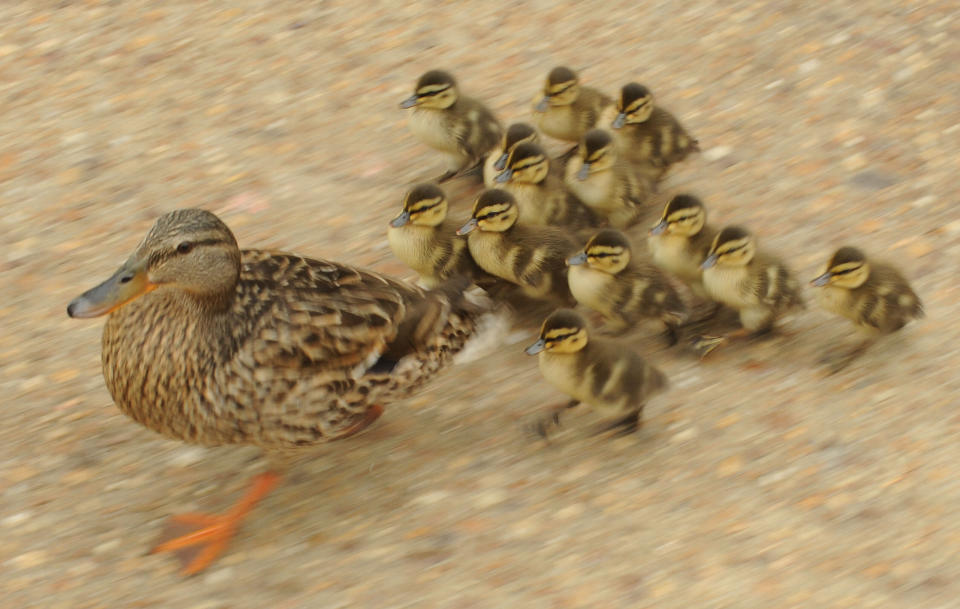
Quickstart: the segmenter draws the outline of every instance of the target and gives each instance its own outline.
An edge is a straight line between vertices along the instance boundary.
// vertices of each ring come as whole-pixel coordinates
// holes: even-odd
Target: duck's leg
[[[623,436],[631,434],[637,431],[642,425],[640,417],[642,411],[634,411],[621,418],[615,420],[598,428],[593,434],[596,435],[610,431],[616,430],[615,436]]]
[[[456,170],[448,170],[436,178],[434,179],[438,184],[445,182],[455,177],[460,173]]]
[[[836,353],[832,353],[823,358],[822,362],[827,366],[829,374],[835,374],[843,370],[864,353],[874,341],[868,338],[860,342],[851,351]]]
[[[562,405],[556,406],[551,408],[547,416],[539,418],[531,427],[533,432],[542,438],[547,439],[550,428],[560,426],[560,416],[563,411],[576,407],[581,402],[578,400],[572,400]]]

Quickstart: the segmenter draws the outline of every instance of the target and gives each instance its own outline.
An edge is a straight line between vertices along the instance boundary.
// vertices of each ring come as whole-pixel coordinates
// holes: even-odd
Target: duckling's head
[[[697,197],[687,194],[678,194],[668,202],[658,223],[649,230],[651,235],[667,234],[688,237],[695,235],[701,231],[706,221],[706,211],[704,205]]]
[[[496,232],[502,232],[507,230],[515,224],[519,214],[515,198],[511,193],[500,189],[490,189],[483,192],[476,200],[474,205],[471,219],[457,231],[457,235],[465,235],[478,228],[483,231]]]
[[[827,264],[823,273],[810,282],[812,286],[821,287],[828,285],[848,289],[854,289],[860,287],[870,276],[870,266],[863,252],[854,247],[844,246],[837,250]]]
[[[537,133],[534,127],[527,123],[520,122],[511,124],[504,133],[502,140],[502,148],[503,152],[494,164],[494,168],[501,172],[505,167],[510,153],[514,147],[521,143],[528,142],[537,142],[538,138]]]
[[[750,263],[755,254],[756,248],[755,240],[752,234],[744,228],[737,226],[731,226],[723,229],[714,239],[707,257],[701,265],[701,269],[707,269],[716,265],[723,266],[745,266]]]
[[[110,278],[73,300],[66,310],[71,317],[82,318],[104,315],[145,294],[160,288],[176,289],[202,300],[225,300],[232,294],[240,273],[240,254],[236,240],[229,228],[213,213],[199,209],[180,209],[161,216],[125,263]]]
[[[524,350],[530,356],[544,351],[550,353],[574,353],[583,349],[588,344],[588,326],[586,320],[578,313],[569,309],[558,309],[545,320],[541,328],[538,340]]]
[[[653,109],[653,96],[649,89],[643,85],[636,83],[630,83],[622,87],[617,104],[618,113],[611,125],[614,129],[618,129],[627,124],[637,124],[647,121]]]
[[[548,75],[543,90],[544,97],[537,103],[535,108],[536,112],[544,112],[551,106],[561,106],[573,104],[579,96],[580,89],[578,77],[574,71],[564,66],[558,66],[551,70]]]
[[[435,109],[447,109],[457,101],[459,93],[456,81],[451,74],[442,70],[431,70],[422,75],[417,82],[414,94],[400,103],[401,108],[410,108],[416,106]]]
[[[448,207],[446,196],[440,187],[431,183],[422,183],[414,186],[404,197],[402,212],[390,222],[391,227],[399,228],[409,223],[414,225],[432,227],[438,226],[446,219]]]
[[[508,157],[505,170],[496,176],[495,181],[499,183],[513,182],[535,184],[542,182],[547,177],[549,170],[549,161],[546,151],[539,145],[533,142],[523,142],[513,148]]]
[[[630,261],[632,253],[630,242],[622,232],[614,229],[604,229],[595,234],[588,242],[583,251],[567,259],[568,265],[576,265],[585,264],[591,268],[615,275],[623,270]]]
[[[592,129],[586,132],[579,147],[579,154],[582,160],[582,165],[576,176],[580,180],[586,180],[591,172],[595,172],[607,170],[614,165],[616,154],[611,134],[607,131],[602,129]]]

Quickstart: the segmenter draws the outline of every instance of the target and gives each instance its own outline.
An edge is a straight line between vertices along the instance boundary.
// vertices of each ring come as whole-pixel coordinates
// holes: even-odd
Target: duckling
[[[461,235],[468,235],[468,245],[471,256],[479,267],[488,273],[520,286],[529,298],[550,299],[569,304],[573,303],[566,277],[566,258],[578,249],[578,243],[564,229],[547,226],[526,226],[518,223],[519,211],[512,193],[499,189],[490,189],[482,193],[475,202],[471,219],[456,232]]]
[[[707,257],[701,265],[703,286],[712,299],[738,310],[742,328],[726,337],[702,337],[696,340],[694,346],[705,355],[725,340],[747,336],[757,336],[771,331],[776,320],[791,309],[805,307],[797,283],[786,266],[775,258],[757,249],[755,237],[743,227],[729,226],[720,231],[714,239]]]
[[[535,128],[528,123],[518,122],[510,125],[506,129],[499,145],[487,157],[483,169],[484,183],[487,188],[497,188],[496,176],[504,170],[510,153],[516,145],[526,142],[539,143],[539,135]],[[561,163],[550,163],[550,172],[556,172],[561,167]]]
[[[823,273],[810,282],[812,286],[820,288],[817,295],[820,305],[827,310],[847,318],[854,322],[866,335],[853,350],[838,357],[827,358],[833,372],[839,372],[858,357],[879,337],[899,330],[912,320],[923,318],[925,314],[921,301],[902,274],[893,266],[881,262],[869,261],[864,253],[855,247],[845,246],[836,251],[827,264]]]
[[[526,349],[526,353],[532,355],[538,354],[540,371],[548,382],[573,399],[538,424],[537,431],[545,438],[550,424],[559,425],[561,411],[584,402],[607,416],[616,417],[612,422],[596,431],[601,432],[617,429],[620,435],[632,433],[641,427],[641,415],[646,402],[653,396],[666,390],[669,384],[665,374],[648,363],[625,342],[597,337],[591,337],[586,320],[579,314],[569,309],[560,309],[551,314],[543,323],[538,340]]]
[[[676,118],[666,110],[654,105],[653,96],[648,88],[638,83],[629,83],[622,88],[616,107],[617,114],[611,123],[618,146],[627,159],[655,183],[661,181],[671,166],[683,160],[692,153],[699,151],[698,141],[689,135]]]
[[[641,318],[654,318],[663,321],[671,345],[677,342],[677,328],[686,318],[686,307],[676,290],[664,274],[656,267],[638,264],[633,258],[630,242],[622,232],[612,229],[603,229],[591,237],[584,249],[568,259],[568,280],[571,293],[578,302],[600,313],[613,331],[620,332],[632,328]]]
[[[571,142],[579,142],[586,131],[595,126],[605,108],[613,106],[613,99],[594,88],[580,85],[578,75],[568,67],[559,66],[552,69],[547,76],[542,93],[535,97],[533,107],[533,117],[537,127],[546,135],[561,140]],[[562,156],[567,157],[575,152],[577,147],[575,146]]]
[[[600,129],[592,129],[584,135],[577,153],[567,166],[565,173],[565,184],[574,194],[598,215],[604,217],[613,228],[625,228],[635,223],[641,214],[641,206],[649,197],[649,188],[626,161],[620,158],[610,132]]]
[[[478,269],[469,255],[466,238],[456,236],[457,223],[447,219],[448,201],[442,189],[433,183],[422,183],[416,185],[405,194],[402,212],[390,222],[387,233],[389,243],[394,255],[417,272],[424,287],[435,288],[454,275],[476,276]]]
[[[517,145],[509,154],[505,170],[496,177],[495,181],[515,196],[519,211],[521,225],[544,225],[563,226],[575,230],[599,225],[600,219],[574,195],[566,189],[563,180],[549,171],[550,162],[543,148],[532,142],[526,142]]]
[[[709,300],[710,298],[703,286],[701,264],[706,259],[717,230],[706,223],[706,210],[700,199],[690,194],[678,194],[667,203],[660,219],[649,231],[648,246],[654,264],[684,281],[699,299]]]
[[[444,153],[448,161],[448,170],[435,181],[442,182],[480,166],[489,152],[496,147],[502,133],[502,126],[491,110],[480,101],[460,94],[457,83],[450,73],[440,70],[431,70],[422,75],[417,82],[414,94],[401,103],[401,108],[413,108],[409,122],[410,129],[423,143]]]

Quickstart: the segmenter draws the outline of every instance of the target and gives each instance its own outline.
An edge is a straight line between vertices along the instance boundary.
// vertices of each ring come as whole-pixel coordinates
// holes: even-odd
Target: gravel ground
[[[0,3],[0,295],[0,391],[0,603],[4,608],[525,607],[950,608],[960,607],[960,501],[958,267],[960,249],[957,178],[960,41],[956,2],[628,2],[432,3],[113,1],[35,1]],[[899,262],[924,300],[928,315],[841,374],[826,378],[816,363],[826,347],[854,338],[849,325],[813,308],[788,320],[775,339],[722,350],[703,363],[642,333],[636,343],[669,374],[675,387],[647,408],[646,427],[637,436],[610,441],[587,436],[590,414],[575,414],[549,447],[528,438],[522,425],[561,397],[544,383],[518,341],[479,361],[450,370],[415,398],[396,405],[365,435],[306,453],[288,480],[261,505],[223,559],[201,576],[184,580],[168,555],[146,555],[168,514],[188,509],[224,510],[263,465],[252,448],[200,449],[161,439],[120,416],[104,387],[99,362],[101,321],[70,321],[63,310],[70,299],[109,275],[161,213],[178,206],[203,206],[221,213],[244,245],[290,249],[409,276],[386,247],[385,227],[407,185],[441,172],[441,159],[411,138],[398,104],[423,70],[445,66],[507,121],[525,118],[534,92],[549,69],[563,62],[580,70],[584,81],[612,92],[628,80],[642,80],[699,138],[704,151],[671,176],[664,194],[689,189],[705,198],[716,223],[745,223],[808,280],[835,246],[849,242]],[[462,181],[448,189],[462,214],[476,189]]]

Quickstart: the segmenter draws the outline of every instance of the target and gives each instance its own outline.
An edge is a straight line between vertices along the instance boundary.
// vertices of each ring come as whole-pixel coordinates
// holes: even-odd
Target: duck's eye
[[[180,254],[185,254],[189,253],[192,249],[194,244],[190,242],[181,242],[177,247],[177,252]]]

